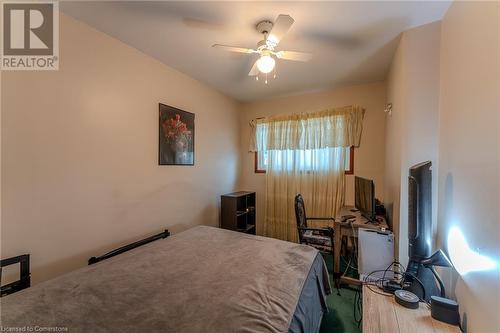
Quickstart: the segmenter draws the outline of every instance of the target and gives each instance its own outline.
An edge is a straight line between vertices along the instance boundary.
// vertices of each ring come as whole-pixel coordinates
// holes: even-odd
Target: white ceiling
[[[62,11],[136,48],[170,66],[215,88],[223,93],[240,101],[250,101],[276,96],[323,89],[341,85],[371,82],[385,79],[400,33],[404,30],[441,19],[450,5],[449,1],[430,2],[416,1],[380,2],[376,1],[360,2],[349,1],[335,2],[86,2],[61,2]],[[214,43],[226,44],[254,48],[262,36],[255,29],[255,24],[264,19],[274,20],[278,14],[290,14],[296,21],[277,49],[308,52],[313,53],[313,59],[307,63],[278,60],[276,69],[279,77],[266,85],[261,81],[256,81],[247,75],[255,59],[255,55],[231,53],[211,48]]]

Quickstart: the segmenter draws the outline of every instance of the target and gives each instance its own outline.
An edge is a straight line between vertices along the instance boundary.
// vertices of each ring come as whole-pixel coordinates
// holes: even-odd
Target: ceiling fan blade
[[[257,60],[252,67],[249,73],[247,74],[250,76],[255,76],[259,74],[259,70],[257,66]]]
[[[267,39],[275,46],[278,44],[283,37],[288,31],[294,22],[294,20],[290,15],[286,15],[280,14],[275,21],[273,27],[270,32]]]
[[[237,47],[227,45],[215,44],[211,46],[213,47],[221,49],[232,52],[245,53],[249,54],[254,53],[258,52],[257,51],[252,49]]]
[[[275,53],[277,58],[286,60],[299,61],[306,62],[312,59],[312,54],[308,53],[299,52],[291,51],[280,51]]]

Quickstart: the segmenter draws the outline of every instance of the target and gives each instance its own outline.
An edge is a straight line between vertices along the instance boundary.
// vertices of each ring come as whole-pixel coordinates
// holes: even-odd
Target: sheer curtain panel
[[[356,105],[316,112],[277,116],[258,119],[251,122],[252,133],[249,151],[267,152],[266,187],[266,197],[265,218],[263,228],[264,235],[284,240],[296,242],[298,237],[295,219],[294,198],[297,193],[301,193],[305,200],[308,215],[330,217],[335,215],[337,211],[344,203],[345,176],[344,172],[346,147],[359,146],[361,135],[364,110]],[[326,222],[317,222],[316,226],[328,223]]]

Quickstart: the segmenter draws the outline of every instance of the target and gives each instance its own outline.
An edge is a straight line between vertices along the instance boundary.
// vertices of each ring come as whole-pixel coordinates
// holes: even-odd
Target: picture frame
[[[158,162],[159,165],[171,165],[194,166],[195,130],[195,114],[190,112],[179,109],[165,104],[159,103],[159,131]]]

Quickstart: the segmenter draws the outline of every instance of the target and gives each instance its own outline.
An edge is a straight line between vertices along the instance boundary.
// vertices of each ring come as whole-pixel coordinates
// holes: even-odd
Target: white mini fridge
[[[394,237],[393,232],[359,228],[358,233],[358,273],[359,271],[361,281],[375,281],[381,278],[384,274],[384,272],[369,273],[379,270],[384,270],[390,266],[394,260]],[[386,278],[393,278],[394,274],[388,271],[385,275]]]

